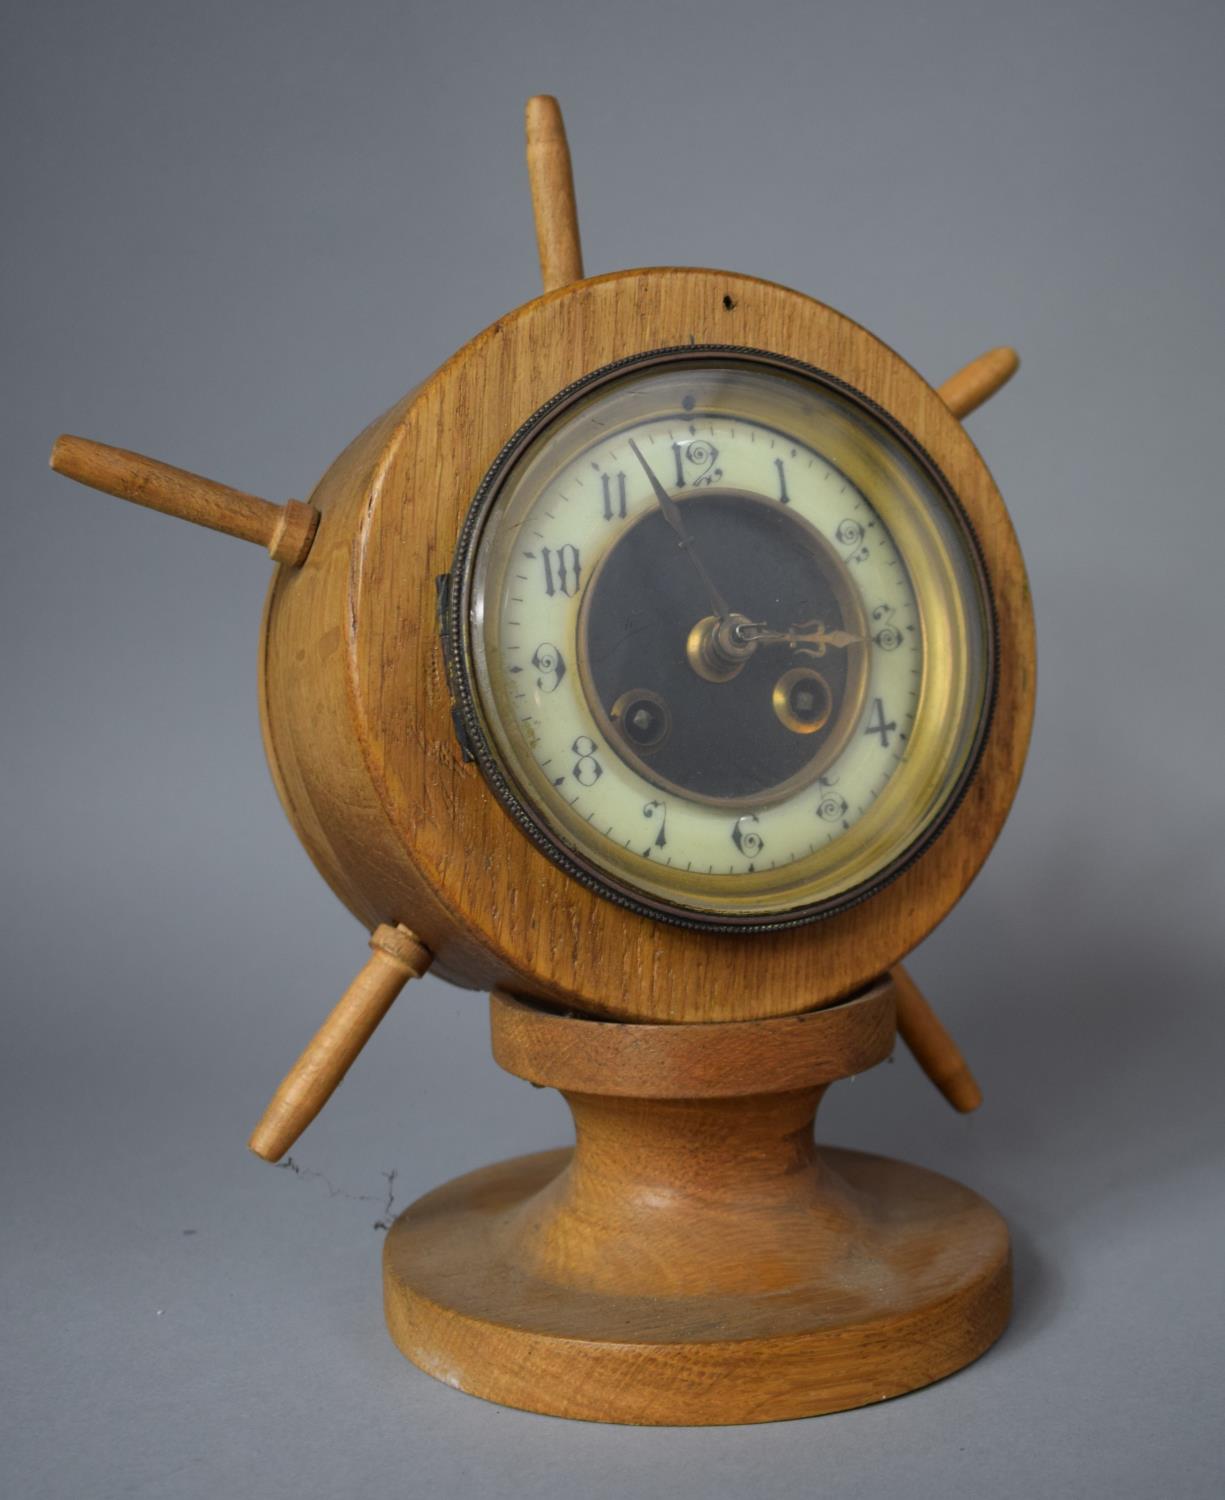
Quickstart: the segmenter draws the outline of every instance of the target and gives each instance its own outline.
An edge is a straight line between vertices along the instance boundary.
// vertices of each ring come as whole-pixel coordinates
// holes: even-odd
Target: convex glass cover
[[[990,714],[994,632],[989,589],[969,525],[943,477],[915,442],[881,410],[828,375],[757,351],[692,348],[656,352],[598,372],[556,397],[509,442],[480,488],[462,535],[452,579],[448,658],[464,730],[495,792],[552,859],[610,898],[662,919],[703,926],[773,928],[811,920],[865,897],[922,852],[954,807],[972,772]]]

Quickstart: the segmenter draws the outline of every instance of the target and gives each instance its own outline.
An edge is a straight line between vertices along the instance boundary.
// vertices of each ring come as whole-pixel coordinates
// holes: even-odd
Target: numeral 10
[[[546,594],[549,598],[559,593],[567,597],[573,597],[578,591],[581,574],[580,550],[572,544],[565,544],[556,549],[545,547],[541,549]]]

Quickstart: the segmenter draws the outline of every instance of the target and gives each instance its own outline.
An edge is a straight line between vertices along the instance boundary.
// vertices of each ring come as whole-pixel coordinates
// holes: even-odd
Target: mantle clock
[[[900,962],[958,901],[997,837],[1021,774],[1034,696],[1034,642],[1024,567],[1006,509],[962,421],[1014,373],[1017,355],[997,348],[934,388],[873,334],[805,294],[722,270],[655,268],[584,278],[568,148],[556,100],[527,104],[527,154],[544,294],[500,319],[357,436],[304,501],[271,502],[128,452],[67,435],[56,441],[51,466],[79,482],[265,546],[276,563],[259,638],[263,740],[279,797],[318,871],[370,934],[370,956],[273,1097],[250,1145],[276,1162],[317,1114],[407,981],[427,971],[490,996],[494,1057],[514,1075],[563,1091],[576,1118],[576,1146],[481,1168],[421,1198],[389,1230],[383,1268],[388,1328],[407,1357],[450,1385],[511,1406],[593,1420],[678,1424],[750,1422],[823,1413],[893,1396],[943,1377],[980,1355],[1005,1328],[1012,1290],[1008,1232],[996,1211],[968,1187],[895,1160],[814,1145],[813,1118],[825,1087],[886,1059],[899,1033],[954,1108],[972,1110],[981,1097],[967,1064]]]

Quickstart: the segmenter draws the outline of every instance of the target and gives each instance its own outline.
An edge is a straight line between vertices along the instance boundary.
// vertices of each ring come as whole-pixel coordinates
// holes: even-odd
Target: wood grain
[[[435,954],[435,972],[459,984],[520,994],[615,1019],[687,1023],[792,1014],[853,994],[899,961],[946,914],[973,878],[1000,830],[1019,779],[1030,728],[1034,686],[1032,617],[1024,566],[1002,502],[976,449],[941,397],[892,351],[856,324],[799,293],[746,277],[713,271],[662,269],[618,273],[563,288],[511,313],[480,335],[349,446],[310,498],[324,519],[306,568],[279,571],[266,612],[261,670],[267,747],[288,812],[320,870],[365,925],[404,923]],[[748,345],[816,364],[879,403],[918,438],[950,481],[976,530],[996,603],[999,644],[996,711],[977,775],[942,835],[922,858],[871,900],[812,926],[772,935],[710,936],[648,921],[589,893],[547,860],[512,823],[456,742],[438,632],[434,579],[450,569],[460,526],[481,479],[508,436],[562,387],[614,359],[689,342]]]
[[[955,416],[962,419],[982,405],[1002,388],[1019,369],[1020,359],[1016,351],[1009,347],[997,347],[976,358],[938,387],[938,393]]]
[[[408,981],[427,972],[432,956],[409,929],[382,925],[370,937],[371,956],[279,1086],[249,1140],[250,1150],[267,1161],[279,1161],[323,1108]]]
[[[965,1059],[953,1039],[904,967],[896,964],[889,975],[895,990],[898,1031],[922,1070],[953,1108],[963,1113],[972,1112],[982,1104],[982,1092]]]
[[[528,100],[525,111],[526,154],[543,287],[547,293],[584,277],[571,159],[560,107],[553,96],[541,95]]]
[[[803,1088],[868,1070],[891,1052],[894,1038],[894,1006],[890,980],[881,980],[854,1003],[772,1020],[668,1026],[590,1021],[576,1027],[573,1018],[496,991],[490,1003],[494,1058],[502,1068],[535,1084],[581,1092],[647,1098],[710,1098]]]
[[[280,505],[130,451],[64,433],[55,441],[49,462],[52,469],[87,486],[265,547],[276,561],[299,567],[308,555],[319,519],[316,510],[294,499]]]
[[[430,1193],[401,1216],[389,1233],[384,1256],[385,1309],[393,1339],[410,1360],[450,1385],[500,1403],[589,1420],[645,1424],[754,1422],[809,1415],[877,1401],[941,1378],[978,1356],[1004,1330],[1011,1300],[1008,1232],[995,1210],[969,1190],[927,1171],[882,1158],[816,1147],[814,1114],[828,1081],[884,1059],[893,1040],[893,990],[887,983],[852,1001],[805,1017],[688,1027],[615,1025],[570,1017],[543,1017],[507,996],[493,997],[492,1016],[498,1060],[537,1083],[545,1077],[563,1089],[575,1119],[577,1146],[486,1167]],[[681,1060],[693,1065],[690,1086],[683,1088]]]

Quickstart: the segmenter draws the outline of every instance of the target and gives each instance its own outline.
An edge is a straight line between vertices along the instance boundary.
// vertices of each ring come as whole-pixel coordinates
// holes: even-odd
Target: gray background
[[[613,1494],[1216,1496],[1222,1481],[1221,933],[1225,891],[1221,773],[1222,96],[1225,14],[1218,3],[932,4],[218,4],[9,4],[3,34],[4,914],[0,1488],[13,1497]],[[1008,498],[1032,571],[1041,653],[1037,733],[1015,814],[984,875],[912,966],[973,1060],[989,1100],[977,1117],[954,1117],[904,1056],[831,1096],[824,1134],[947,1170],[988,1192],[1016,1226],[1019,1302],[1013,1330],[976,1368],[898,1403],[810,1423],[697,1432],[589,1427],[494,1408],[435,1384],[402,1361],[381,1326],[376,1219],[390,1170],[397,1204],[480,1162],[566,1139],[563,1104],[499,1073],[489,1058],[484,1003],[431,980],[409,993],[296,1154],[301,1175],[258,1164],[243,1144],[272,1087],[364,956],[364,937],[315,875],[279,810],[260,754],[255,693],[255,634],[269,565],[259,551],[72,487],[44,467],[61,428],[130,446],[275,498],[304,494],[349,437],[472,334],[538,289],[519,115],[532,91],[556,91],[568,113],[589,272],[660,263],[718,264],[804,288],[867,324],[937,382],[986,346],[1014,341],[1026,360],[1019,380],[969,424]]]

